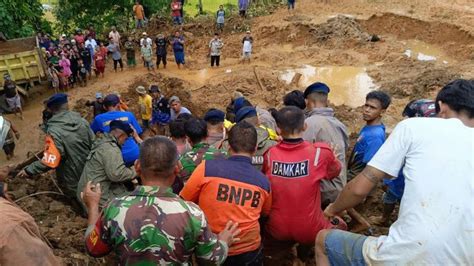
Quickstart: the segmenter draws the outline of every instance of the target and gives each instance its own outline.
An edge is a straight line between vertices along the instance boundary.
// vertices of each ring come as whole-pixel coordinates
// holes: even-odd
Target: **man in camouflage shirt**
[[[221,159],[225,159],[226,155],[227,155],[225,151],[217,149],[211,146],[206,142],[207,134],[207,123],[203,119],[193,118],[186,122],[184,127],[185,131],[188,141],[192,146],[192,150],[182,155],[180,159],[183,168],[179,175],[181,179],[185,182],[187,181],[197,166],[204,160]]]
[[[198,262],[217,265],[223,263],[227,256],[229,247],[236,240],[235,236],[241,232],[237,228],[238,224],[229,221],[223,231],[216,235],[212,232],[207,223],[205,215],[197,205],[183,200],[171,191],[170,187],[179,171],[178,156],[176,147],[172,141],[164,137],[155,137],[145,141],[140,148],[140,157],[135,166],[137,174],[142,178],[143,185],[136,188],[129,196],[113,199],[99,216],[100,184],[94,187],[89,181],[83,192],[82,197],[89,210],[88,222],[89,226],[86,232],[86,249],[91,256],[102,257],[113,251],[118,257],[119,265],[164,265],[191,264],[191,256],[195,255]]]

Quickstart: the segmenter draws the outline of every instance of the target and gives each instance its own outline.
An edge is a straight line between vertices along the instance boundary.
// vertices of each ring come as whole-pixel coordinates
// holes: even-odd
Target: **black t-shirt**
[[[15,97],[17,93],[16,90],[16,86],[14,82],[5,82],[4,87],[5,96],[6,98],[10,98]]]
[[[89,49],[84,49],[80,51],[80,54],[83,61],[85,65],[91,64],[91,55]]]
[[[153,104],[153,110],[162,112],[163,113],[171,114],[170,113],[170,106],[168,101],[169,100],[164,97],[159,98],[161,99],[153,99],[152,106]]]
[[[156,54],[159,55],[165,55],[167,53],[167,49],[168,41],[166,38],[156,38],[155,41],[156,47],[157,45]]]

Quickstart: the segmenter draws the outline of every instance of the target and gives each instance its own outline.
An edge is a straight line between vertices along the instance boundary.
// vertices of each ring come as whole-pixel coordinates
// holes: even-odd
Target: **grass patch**
[[[206,13],[214,14],[218,9],[220,5],[224,5],[224,7],[231,5],[237,5],[237,1],[235,0],[202,0],[203,7],[203,11]],[[198,7],[199,0],[187,0],[185,3],[184,12],[186,15],[193,16],[193,17],[197,15],[199,10]]]

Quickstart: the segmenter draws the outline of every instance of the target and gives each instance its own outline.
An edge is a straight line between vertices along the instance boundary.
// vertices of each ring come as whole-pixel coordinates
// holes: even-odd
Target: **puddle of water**
[[[302,68],[292,69],[284,71],[279,77],[289,85],[297,72],[302,75],[297,86],[304,88],[317,81],[326,83],[331,89],[329,96],[331,102],[337,105],[345,104],[352,107],[355,107],[363,105],[365,101],[365,97],[367,93],[377,88],[370,76],[366,73],[366,69],[364,67],[342,66],[336,66],[316,67],[308,65],[304,65]]]
[[[408,57],[413,57],[420,61],[440,61],[446,64],[451,61],[441,49],[437,47],[418,40],[410,40],[402,42],[407,48],[404,53]]]

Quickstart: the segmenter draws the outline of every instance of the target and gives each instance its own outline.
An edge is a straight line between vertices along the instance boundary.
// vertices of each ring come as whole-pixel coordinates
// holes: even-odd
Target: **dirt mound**
[[[398,98],[409,97],[410,99],[430,97],[432,92],[439,89],[451,81],[460,77],[459,72],[449,67],[439,66],[432,62],[423,62],[401,57],[399,60],[385,64],[376,69],[369,71],[369,75],[375,79],[382,89],[386,90],[394,97]],[[386,73],[392,73],[389,75]]]
[[[474,59],[474,36],[468,32],[455,25],[436,21],[430,22],[391,13],[383,13],[385,14],[371,16],[368,20],[360,20],[358,21],[364,30],[377,34],[382,34],[393,35],[400,39],[418,39],[422,41],[442,46],[449,55],[461,60],[468,58]]]
[[[331,18],[325,23],[320,24],[312,27],[310,31],[314,37],[317,42],[322,42],[333,41],[337,42],[350,40],[360,42],[367,42],[370,38],[370,34],[364,30],[362,26],[353,18],[348,16],[338,15],[337,17]]]
[[[82,117],[87,120],[90,121],[93,119],[93,115],[92,108],[88,106],[86,106],[86,103],[90,100],[88,99],[80,98],[82,99],[77,100],[72,110],[79,113],[81,116]]]
[[[4,55],[13,53],[17,53],[27,51],[29,51],[35,48],[36,44],[36,39],[35,37],[31,37],[29,38],[25,38],[9,40],[5,42],[0,42],[0,55]]]
[[[54,193],[60,193],[53,181],[55,175],[48,173],[32,179],[13,179],[9,184],[9,193],[21,208],[32,215],[38,225],[43,236],[54,250],[54,254],[62,258],[64,264],[69,265],[97,265],[102,264],[106,261],[102,259],[95,259],[86,255],[84,245],[84,233],[87,226],[87,220],[77,215],[65,201],[65,197]]]

